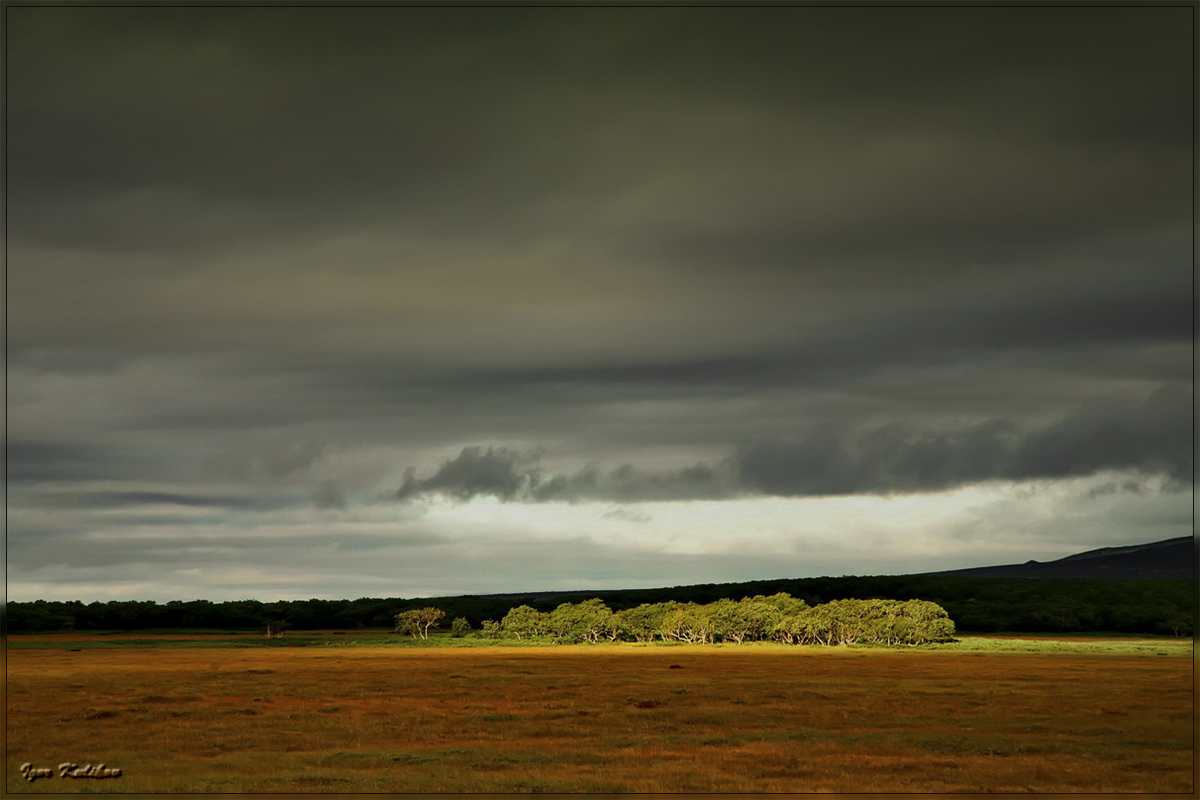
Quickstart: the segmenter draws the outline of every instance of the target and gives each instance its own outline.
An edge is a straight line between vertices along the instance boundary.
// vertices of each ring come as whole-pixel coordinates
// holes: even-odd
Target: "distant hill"
[[[932,576],[965,576],[969,577],[1139,580],[1162,579],[1194,579],[1195,573],[1194,537],[1187,536],[1139,545],[1102,548],[1072,555],[1049,562],[1028,561],[1024,563],[953,570],[920,574]]]
[[[1152,543],[1095,549],[1048,562],[1028,561],[1022,564],[992,566],[894,576],[847,576],[851,579],[885,581],[889,578],[958,577],[1025,578],[1045,578],[1087,580],[1194,580],[1194,541],[1192,537],[1179,537]],[[738,593],[792,591],[791,586],[839,579],[828,576],[823,578],[761,580],[723,584],[703,584],[654,589],[610,590],[551,590],[481,595],[482,599],[512,601],[572,601],[575,597],[652,596],[656,599],[669,592],[681,599],[694,596],[732,597]]]

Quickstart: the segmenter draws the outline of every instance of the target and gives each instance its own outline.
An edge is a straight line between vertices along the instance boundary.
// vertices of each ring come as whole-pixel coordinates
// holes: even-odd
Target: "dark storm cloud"
[[[1181,272],[1164,280],[1155,275],[1102,288],[1080,286],[1073,293],[1041,294],[1035,281],[1023,292],[945,298],[944,304],[923,300],[852,317],[854,324],[819,334],[790,352],[767,351],[735,356],[632,364],[476,372],[445,380],[447,386],[557,385],[561,386],[650,385],[822,385],[834,381],[861,378],[888,367],[965,363],[1001,354],[1108,345],[1146,345],[1190,342],[1194,328],[1194,306],[1189,275]]]
[[[310,497],[315,507],[322,509],[344,509],[348,506],[344,492],[335,484],[331,481],[325,481],[313,490]]]
[[[698,464],[664,472],[641,471],[628,463],[606,472],[595,466],[589,466],[571,475],[549,477],[531,491],[531,499],[541,502],[550,501],[607,500],[615,502],[634,502],[676,500],[712,500],[736,497],[744,493],[726,464]]]
[[[11,8],[8,97],[10,236],[35,267],[11,270],[10,350],[87,341],[121,350],[356,350],[342,342],[351,323],[377,326],[369,340],[439,343],[452,355],[503,353],[508,360],[545,361],[524,335],[510,341],[471,330],[434,310],[446,301],[364,310],[365,301],[423,295],[419,280],[364,284],[345,299],[345,312],[330,298],[372,271],[405,277],[414,263],[459,261],[449,243],[486,243],[489,254],[527,261],[529,248],[549,238],[572,242],[554,273],[503,279],[504,268],[488,268],[513,294],[476,289],[494,311],[521,310],[524,294],[543,310],[648,273],[665,274],[654,293],[655,318],[682,302],[673,287],[705,272],[793,271],[805,279],[787,288],[799,298],[813,283],[851,290],[828,307],[841,310],[859,351],[837,359],[888,357],[874,340],[963,341],[961,325],[929,332],[905,328],[927,311],[896,297],[889,327],[859,317],[890,316],[858,295],[875,284],[922,291],[979,263],[1036,274],[1064,269],[1052,259],[1117,230],[1150,236],[1162,228],[1190,224],[1190,43],[1182,9]],[[1043,297],[1058,327],[1012,315],[978,333],[996,344],[1055,346],[1054,332],[1114,338],[1128,317],[1079,309],[1071,283]],[[756,363],[793,342],[714,355],[705,344],[644,368],[665,376]],[[368,231],[420,240],[363,245],[361,254],[344,244],[306,266],[278,242]],[[729,339],[787,313],[771,289],[752,290]],[[1097,280],[1119,298],[1139,263],[1114,274],[1072,268],[1075,285]],[[642,369],[639,348],[624,342],[605,355],[613,370]],[[1178,318],[1177,304],[1154,297],[1132,316],[1161,322]],[[203,258],[234,252],[247,263],[229,271],[204,272]],[[978,320],[952,282],[938,305]],[[722,285],[703,286],[700,308],[720,301]],[[685,326],[662,323],[668,337],[689,341]],[[474,281],[453,286],[466,303]],[[1083,313],[1085,327],[1071,327],[1070,313]]]
[[[445,462],[434,475],[418,482],[412,469],[406,471],[404,481],[394,497],[399,500],[407,500],[424,493],[439,492],[464,500],[477,495],[489,495],[511,500],[530,484],[537,482],[536,471],[525,470],[522,465],[536,461],[536,455],[521,454],[506,448],[487,448],[473,447],[464,449],[457,458]]]
[[[946,432],[922,430],[910,425],[891,424],[858,433],[834,428],[819,428],[800,441],[763,443],[744,448],[734,456],[743,485],[766,494],[789,496],[934,491],[987,480],[1021,480],[1086,476],[1104,470],[1129,470],[1165,476],[1181,485],[1193,478],[1192,427],[1192,394],[1183,386],[1168,386],[1142,402],[1113,402],[1092,404],[1058,422],[1029,430],[1010,420],[996,420]]]
[[[417,549],[441,543],[444,539],[438,534],[422,531],[382,534],[356,532],[351,535],[342,535],[337,531],[295,532],[288,540],[296,555],[281,560],[277,542],[267,538],[236,533],[206,531],[185,539],[175,535],[154,533],[154,526],[148,525],[134,536],[113,535],[73,541],[71,547],[64,547],[63,541],[45,536],[42,531],[14,535],[14,551],[9,564],[24,571],[31,571],[53,566],[76,568],[130,566],[137,565],[145,577],[145,565],[208,569],[229,571],[231,563],[278,564],[307,564],[318,569],[327,565],[330,551],[361,553],[378,558],[378,551],[393,548]],[[262,592],[261,585],[252,591]]]
[[[38,343],[239,350],[297,348],[311,359],[296,368],[310,375],[331,375],[347,321],[326,311],[328,295],[358,275],[337,249],[316,267],[333,283],[310,309],[296,301],[302,271],[289,252],[253,251],[250,243],[376,226],[429,239],[434,253],[449,239],[503,244],[519,261],[530,242],[557,235],[598,256],[587,266],[569,250],[555,276],[564,288],[532,302],[543,309],[593,291],[583,274],[661,271],[669,276],[640,325],[669,312],[679,300],[673,288],[710,272],[790,271],[805,276],[785,293],[754,289],[737,321],[712,325],[736,334],[788,313],[786,300],[829,285],[848,290],[825,305],[838,313],[831,328],[711,351],[706,343],[656,359],[626,341],[588,367],[563,338],[563,377],[586,382],[706,381],[745,385],[860,376],[878,365],[974,359],[977,351],[1190,337],[1190,236],[1158,263],[1143,263],[1190,215],[1191,71],[1190,9],[962,8],[558,9],[298,8],[10,9],[8,118],[10,235],[16,243],[97,252],[160,252],[168,258],[96,260],[13,269],[10,351]],[[451,353],[499,354],[558,380],[525,338],[473,333],[443,346]],[[386,307],[350,316],[379,320],[376,340],[440,342],[443,329],[390,327],[438,312]],[[979,268],[1069,277],[1050,288],[1033,279],[980,299],[962,271]],[[229,278],[224,299],[240,297],[246,274],[261,279],[237,313],[187,291]],[[251,268],[203,277],[196,255],[213,249],[246,254]],[[399,275],[430,254],[404,246],[365,251]],[[363,298],[420,296],[412,281],[363,289]],[[1115,235],[1141,237],[1116,270],[1094,268],[1122,246]],[[363,363],[360,383],[397,370],[407,351],[386,364]],[[258,417],[241,410],[240,425],[302,411],[263,404]],[[613,211],[649,186],[648,214]],[[867,298],[875,285],[926,295]],[[720,284],[702,288],[702,308],[720,303]],[[536,275],[497,282],[540,289]],[[688,341],[688,328],[666,323],[667,335]],[[207,417],[217,427],[234,416],[218,408]],[[480,383],[506,378],[482,369]],[[197,285],[172,285],[195,272]]]
[[[38,375],[55,374],[90,375],[110,375],[119,371],[131,361],[131,357],[123,354],[111,352],[100,352],[81,347],[50,350],[29,349],[10,354],[7,366],[11,369],[16,367]]]
[[[709,499],[734,496],[734,487],[729,485],[729,477],[721,467],[701,464],[664,473],[651,473],[639,470],[628,463],[606,472],[593,464],[567,475],[548,475],[539,468],[540,452],[519,452],[505,447],[495,448],[470,447],[463,449],[459,456],[445,462],[430,478],[418,479],[413,468],[406,471],[404,481],[395,495],[395,499],[405,501],[433,494],[439,494],[463,501],[479,496],[491,496],[508,501],[538,502],[598,500],[625,502],[654,500]]]
[[[103,449],[85,444],[30,441],[15,440],[5,442],[6,480],[11,481],[48,480],[67,474],[77,478],[81,472],[85,474],[90,471],[99,474],[103,473]]]
[[[27,493],[18,498],[15,503],[23,507],[91,509],[95,510],[118,509],[133,509],[144,506],[176,506],[205,509],[217,509],[247,511],[263,511],[284,508],[295,504],[284,500],[256,497],[209,495],[197,495],[156,491],[83,491],[79,492],[41,492]]]
[[[1096,402],[1060,422],[1040,430],[1026,438],[1017,452],[1012,471],[1015,477],[1052,477],[1084,475],[1104,469],[1128,469],[1165,475],[1182,484],[1191,482],[1194,471],[1194,396],[1189,386],[1170,385],[1156,392],[1142,403]]]
[[[947,432],[924,431],[909,425],[891,424],[859,433],[829,428],[817,429],[801,441],[763,443],[744,448],[734,457],[745,486],[766,494],[789,496],[936,491],[981,481],[1079,477],[1105,470],[1130,471],[1166,476],[1181,487],[1192,480],[1194,467],[1192,447],[1192,397],[1184,387],[1174,386],[1161,390],[1142,403],[1108,403],[1092,405],[1056,423],[1027,431],[1011,420],[998,420]]]
[[[761,442],[744,446],[723,461],[659,473],[641,471],[627,464],[607,472],[594,465],[567,475],[547,475],[537,467],[538,453],[521,453],[505,448],[466,448],[428,479],[418,479],[410,469],[395,497],[401,501],[438,493],[463,501],[479,496],[526,502],[601,500],[624,502],[663,500],[711,500],[742,496],[822,496],[856,494],[889,494],[938,491],[985,481],[1081,477],[1108,470],[1166,476],[1179,489],[1192,480],[1194,474],[1192,396],[1184,386],[1166,386],[1142,402],[1096,402],[1053,424],[1031,429],[1011,420],[994,420],[951,430],[931,430],[898,422],[856,431],[839,424],[816,426],[803,439]]]
[[[253,443],[208,459],[205,465],[207,471],[211,474],[234,480],[274,480],[305,471],[324,456],[324,447],[311,441],[290,441],[278,439],[270,441]]]
[[[268,9],[158,8],[152,16],[136,9],[75,10],[14,9],[14,19],[26,25],[10,47],[9,139],[17,144],[8,179],[26,200],[16,212],[15,227],[47,239],[110,246],[206,248],[302,227],[313,221],[335,225],[404,213],[406,222],[463,232],[481,221],[476,213],[497,200],[527,199],[572,158],[532,159],[542,142],[518,115],[545,111],[556,132],[580,134],[591,115],[565,119],[552,106],[559,94],[543,99],[529,86],[546,84],[546,68],[562,68],[574,45],[563,40],[550,18],[520,10],[381,8],[352,12],[323,8],[294,9],[284,16]],[[145,188],[154,192],[107,206],[110,196]],[[600,53],[601,62],[579,65],[586,74],[612,56]],[[83,216],[62,214],[65,199]],[[591,79],[612,77],[606,67]]]
[[[673,165],[704,126],[750,106],[786,116],[682,161],[693,170],[732,161],[761,173],[782,156],[790,169],[805,164],[780,137],[798,108],[861,139],[928,126],[969,142],[982,130],[1052,158],[1047,142],[1097,141],[1101,160],[1140,147],[1190,148],[1187,9],[1107,9],[1101,14],[1068,9],[667,9],[288,9],[237,8],[69,9],[11,8],[8,109],[13,230],[43,240],[112,246],[208,248],[301,227],[377,218],[464,235],[483,230],[521,238],[531,205],[556,195],[606,194],[641,171]],[[1059,186],[1000,193],[1002,213],[994,206],[988,145],[982,140],[911,176],[884,176],[884,188],[866,186],[832,241],[826,232],[809,241],[825,251],[868,241],[876,252],[915,235],[928,244],[998,227],[997,234],[1029,233],[1003,221],[1012,214],[1052,230],[1063,213],[1103,225],[1096,212],[1143,218],[1170,196],[1153,190],[1165,166],[1160,161],[1093,172],[1083,163],[1045,177]],[[759,230],[727,249],[744,261],[770,232]],[[690,133],[662,112],[702,111]],[[811,143],[840,161],[856,157],[819,138]],[[693,252],[708,251],[703,227],[687,234]],[[911,224],[914,213],[940,229]],[[1122,43],[1121,59],[1113,59],[1113,39]]]
[[[11,484],[63,480],[83,480],[103,478],[126,478],[144,474],[154,469],[160,459],[158,454],[125,446],[42,440],[10,439],[5,442],[6,481]]]

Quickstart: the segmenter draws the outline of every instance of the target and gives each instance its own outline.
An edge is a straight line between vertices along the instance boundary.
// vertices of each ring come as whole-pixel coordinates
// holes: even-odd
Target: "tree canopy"
[[[843,645],[865,642],[888,645],[913,645],[950,640],[956,628],[946,611],[935,603],[920,600],[846,599],[813,606],[782,593],[771,596],[743,597],[739,602],[724,598],[705,605],[679,601],[640,605],[614,614],[601,600],[595,598],[576,603],[562,603],[551,612],[541,612],[525,604],[512,609],[497,627],[484,626],[488,636],[502,635],[522,639],[542,637],[564,642],[595,642],[622,638],[643,642],[658,640],[706,644],[721,642],[776,641],[791,644]]]

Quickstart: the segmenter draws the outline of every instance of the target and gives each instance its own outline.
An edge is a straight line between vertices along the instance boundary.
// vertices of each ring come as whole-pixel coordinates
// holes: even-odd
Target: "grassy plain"
[[[777,645],[697,646],[413,647],[373,635],[309,637],[328,646],[254,646],[255,640],[223,634],[165,637],[52,634],[9,637],[6,653],[7,750],[5,787],[8,792],[114,791],[325,792],[766,792],[1195,791],[1192,640],[1072,640],[971,638],[940,648],[883,649],[786,647]],[[63,761],[120,767],[117,779],[22,779],[20,764],[54,768]]]

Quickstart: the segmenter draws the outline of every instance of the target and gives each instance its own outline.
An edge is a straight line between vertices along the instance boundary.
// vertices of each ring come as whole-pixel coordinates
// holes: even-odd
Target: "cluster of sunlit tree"
[[[483,635],[576,642],[631,640],[640,642],[669,641],[706,644],[719,642],[774,641],[791,644],[843,645],[857,643],[908,645],[950,640],[955,632],[955,625],[941,606],[927,601],[845,599],[812,606],[783,592],[769,596],[746,597],[738,601],[723,599],[705,605],[672,601],[641,605],[613,613],[599,598],[561,605],[551,612],[541,612],[525,604],[511,609],[499,623],[484,621]]]

